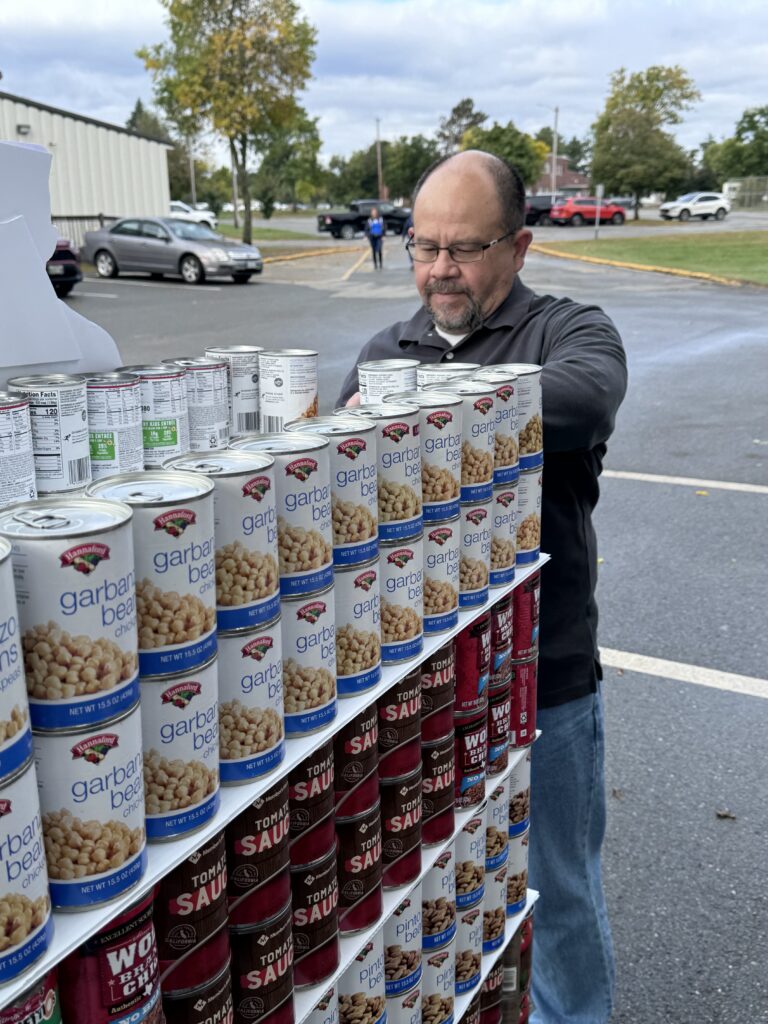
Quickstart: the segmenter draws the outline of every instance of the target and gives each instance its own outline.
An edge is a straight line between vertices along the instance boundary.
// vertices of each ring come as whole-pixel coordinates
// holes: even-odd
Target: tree
[[[547,146],[550,153],[553,149],[554,139],[554,132],[551,126],[545,125],[538,131],[534,137],[535,140],[542,142]],[[566,138],[558,132],[558,151],[561,155],[566,144]]]
[[[252,241],[249,167],[259,154],[264,154],[280,129],[294,123],[299,109],[296,97],[309,78],[317,33],[303,17],[295,0],[159,0],[165,9],[170,42],[143,48],[138,53],[153,76],[156,101],[183,135],[193,137],[204,124],[227,140],[236,170],[241,198],[245,208],[243,241]]]
[[[138,134],[167,141],[173,147],[166,152],[169,176],[169,185],[171,198],[182,198],[190,194],[190,175],[187,151],[179,141],[173,138],[169,127],[157,113],[145,107],[141,100],[137,99],[135,106],[126,123],[126,128]]]
[[[316,119],[311,118],[301,108],[294,124],[277,131],[265,152],[258,171],[254,176],[254,194],[262,204],[262,214],[267,219],[271,218],[276,201],[287,201],[294,205],[311,199],[321,179],[318,157],[321,145]]]
[[[590,161],[592,148],[591,140],[588,136],[583,139],[574,136],[564,144],[560,149],[561,154],[568,157],[570,169],[583,174],[589,174]]]
[[[384,167],[384,178],[391,196],[407,198],[411,197],[420,176],[427,168],[439,158],[438,142],[419,134],[411,137],[403,136],[388,145]]]
[[[541,175],[549,149],[546,144],[517,129],[511,120],[506,126],[494,122],[490,128],[475,127],[466,131],[462,140],[461,150],[472,149],[482,149],[501,157],[516,167],[527,187],[533,184]]]
[[[448,117],[442,118],[436,136],[440,152],[444,155],[449,155],[458,151],[465,133],[470,129],[482,126],[488,120],[488,115],[481,111],[475,109],[474,102],[471,98],[465,98],[455,105]]]
[[[768,106],[745,110],[737,123],[734,136],[718,142],[713,141],[705,149],[703,159],[704,163],[721,183],[730,178],[754,176],[763,176],[768,174]]]
[[[374,197],[378,196],[378,184],[376,147],[373,143],[368,149],[353,152],[348,159],[333,155],[329,163],[330,169],[334,176],[333,200],[338,203],[346,204],[356,199]],[[384,139],[381,143],[382,162],[384,169],[388,166],[390,143]]]

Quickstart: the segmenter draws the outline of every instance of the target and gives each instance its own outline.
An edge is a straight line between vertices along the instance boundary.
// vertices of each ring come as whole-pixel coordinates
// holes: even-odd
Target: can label
[[[9,391],[21,395],[28,400],[33,445],[35,474],[38,490],[45,493],[69,491],[84,487],[91,481],[86,384],[84,380],[75,383],[73,378],[67,378],[68,383],[62,386],[46,385],[44,377],[39,383],[19,384],[12,380],[7,383]]]
[[[510,707],[510,747],[517,748],[526,746],[534,741],[536,726],[537,684],[538,657],[528,662],[512,664],[511,700]]]
[[[30,410],[27,400],[20,397],[17,402],[4,402],[0,409],[0,508],[4,508],[17,502],[35,499],[37,496]]]
[[[502,586],[514,580],[516,559],[517,490],[515,485],[508,485],[500,488],[494,488],[491,508],[492,524],[490,579],[490,586]]]
[[[386,998],[386,1004],[387,1024],[422,1024],[422,988],[417,985],[399,995]]]
[[[508,840],[509,792],[509,775],[493,789],[488,801],[487,812],[485,862],[487,872],[493,871],[507,860],[508,852]]]
[[[87,398],[90,452],[92,475],[94,480],[124,472],[141,471],[144,466],[141,397],[141,382],[137,380],[111,383],[91,381],[87,382]]]
[[[259,353],[259,412],[261,432],[282,431],[284,424],[298,418],[310,418],[318,415],[318,354],[314,352],[295,353],[275,351]]]
[[[511,654],[512,659],[516,661],[529,659],[538,653],[539,645],[540,589],[541,572],[537,570],[512,592],[513,604],[513,612]]]
[[[422,806],[423,838],[425,844],[446,838],[453,831],[454,809],[454,737],[452,732],[447,737],[429,744],[422,743]]]
[[[285,742],[283,722],[282,651],[281,624],[279,619],[261,629],[242,634],[218,634],[219,683],[220,769],[222,783],[238,783],[264,775],[282,762],[285,754]]]
[[[532,750],[529,748],[512,769],[509,778],[510,801],[509,806],[509,824],[508,831],[510,838],[519,835],[528,828],[530,821],[530,787]]]
[[[462,506],[461,515],[460,595],[459,600],[460,607],[472,607],[487,602],[490,567],[492,522],[491,516],[492,508],[490,503]]]
[[[284,659],[283,664],[283,679],[285,722],[285,730],[288,737],[315,731],[336,717],[336,660],[334,602],[333,590],[327,590],[316,597],[281,602]]]
[[[480,903],[484,897],[486,852],[487,803],[483,802],[463,826],[456,839],[456,897],[457,909],[461,910]]]
[[[399,995],[419,984],[422,972],[422,924],[421,887],[417,886],[411,894],[405,898],[386,920],[384,926],[385,976],[385,990],[388,998]]]
[[[543,461],[543,433],[541,371],[537,372],[519,374],[517,387],[518,404],[520,471],[540,468]]]
[[[415,658],[423,650],[423,538],[417,537],[401,545],[382,546],[379,559],[381,602],[382,660],[385,664]]]
[[[166,839],[194,830],[214,816],[219,806],[219,736],[218,667],[215,661],[191,675],[141,681],[142,731],[147,835],[150,840]]]
[[[485,705],[477,711],[455,719],[455,789],[456,807],[472,807],[484,798],[487,761],[487,709]]]
[[[518,421],[517,382],[510,380],[496,385],[495,396],[496,415],[494,457],[494,486],[514,482],[519,474]]]
[[[482,394],[482,387],[478,387],[477,393],[462,395],[463,403],[462,459],[461,464],[461,487],[460,498],[462,503],[489,502],[492,493],[495,438],[495,419],[496,415],[494,389],[488,384],[486,393]]]
[[[383,782],[380,786],[383,845],[383,883],[387,888],[403,884],[418,876],[421,868],[420,848],[421,844],[422,791],[421,766],[410,777]]]
[[[490,674],[491,639],[490,632],[491,613],[485,613],[460,632],[456,639],[456,688],[455,711],[459,713],[475,710],[486,703]]]
[[[506,892],[506,915],[510,916],[518,913],[524,909],[527,897],[528,871],[528,857],[529,835],[528,830],[510,839],[507,867]]]
[[[481,973],[481,965],[483,946],[483,917],[482,908],[478,906],[462,911],[458,916],[457,924],[455,982],[457,995],[466,992],[479,984]]]
[[[463,405],[450,403],[444,407],[426,406],[420,409],[420,430],[422,453],[423,514],[425,523],[434,521],[450,519],[458,514],[461,481],[462,433]]]
[[[259,371],[259,353],[261,349],[255,346],[244,347],[240,350],[205,349],[205,358],[227,362],[227,392],[229,411],[231,436],[259,430],[259,395],[258,391]]]
[[[421,724],[422,736],[425,741],[436,739],[447,734],[452,728],[456,677],[455,640],[450,640],[421,665],[422,722]]]
[[[332,520],[328,449],[326,445],[303,454],[299,452],[286,456],[275,451],[277,493],[278,547],[280,574],[280,590],[283,597],[302,595],[316,592],[333,583]]]
[[[463,363],[436,363],[432,364],[422,363],[416,368],[417,389],[425,389],[434,384],[444,384],[451,381],[473,376],[475,372],[481,369],[481,364],[468,362]]]
[[[516,545],[516,565],[526,565],[537,561],[540,553],[542,498],[542,471],[521,473],[518,486]]]
[[[340,1024],[352,1024],[363,1019],[370,1024],[386,1024],[385,975],[385,960],[383,932],[380,928],[371,940],[362,949],[340,979],[338,987]]]
[[[511,701],[509,688],[496,692],[491,692],[489,697],[488,714],[488,774],[498,774],[507,765],[509,742],[509,728],[511,708]]]
[[[290,861],[295,865],[310,863],[326,852],[335,841],[334,824],[334,763],[333,740],[329,739],[289,774],[290,826]]]
[[[387,395],[403,391],[415,390],[418,360],[383,359],[368,363],[358,364],[357,370],[361,399],[361,404],[377,404]]]
[[[167,460],[186,453],[190,450],[189,425],[186,379],[183,372],[173,373],[170,369],[168,373],[150,373],[137,370],[141,379],[142,430],[145,468],[160,469]]]
[[[378,776],[378,747],[379,737],[376,705],[372,705],[362,711],[334,737],[334,768],[335,814],[345,816],[350,816],[369,809],[377,801],[379,793]]]
[[[118,896],[139,882],[146,868],[144,784],[142,772],[142,741],[139,706],[121,719],[105,723],[100,731],[69,733],[35,733],[33,739],[51,896],[54,905],[66,909],[87,908]],[[82,850],[75,860],[70,854],[74,848]]]
[[[381,681],[381,620],[379,574],[379,563],[376,561],[365,566],[335,573],[336,659],[337,688],[339,696],[351,695],[369,690]]]
[[[57,985],[57,975],[56,968],[52,968],[44,977],[17,999],[0,1011],[0,1024],[62,1024],[61,1010]]]
[[[240,1023],[271,1016],[285,1006],[286,1020],[292,1019],[293,962],[294,952],[291,929],[292,919],[290,903],[280,915],[246,930],[231,930],[230,935],[232,950],[232,979],[235,1020]]]
[[[286,873],[289,862],[289,812],[288,781],[283,779],[253,803],[225,827],[225,835],[227,856],[227,890],[230,925],[245,924],[247,912],[256,907],[260,913],[250,919],[254,921],[269,917],[286,903],[288,891],[287,877],[283,886],[279,881]],[[283,894],[276,906],[271,890],[273,886]]]
[[[185,993],[163,993],[163,1010],[167,1024],[231,1024],[233,1017],[233,1006],[230,969],[228,962],[223,971],[210,981]]]
[[[338,937],[339,933],[338,912],[339,889],[337,875],[336,852],[333,848],[323,861],[291,871],[292,911],[294,954],[294,972],[296,985],[315,984],[331,974],[339,964]]]
[[[9,548],[0,539],[0,559],[5,551],[5,556],[0,563],[0,779],[10,776],[29,760],[32,753],[32,737],[30,728],[21,639]]]
[[[435,861],[425,876],[422,886],[422,947],[425,952],[444,946],[453,939],[456,929],[455,849],[453,841],[449,846]]]
[[[348,437],[334,433],[329,439],[333,528],[333,560],[335,566],[360,565],[376,557],[378,553],[378,497],[375,431],[363,430],[356,434],[350,429]]]
[[[409,774],[420,764],[421,682],[419,669],[414,669],[378,700],[380,775],[382,779],[396,778]]]
[[[460,584],[460,522],[458,518],[447,522],[436,523],[426,528],[424,538],[424,633],[429,634],[442,632],[452,628],[458,623],[459,590]]]
[[[339,1011],[337,987],[335,985],[330,987],[313,1009],[307,1018],[307,1024],[339,1024]]]
[[[393,542],[417,536],[422,531],[422,503],[421,448],[419,436],[419,411],[415,409],[378,420],[377,446],[379,535],[382,542]]]
[[[455,940],[440,949],[424,953],[422,962],[423,972],[423,984],[422,1019],[433,1020],[438,1024],[453,1024],[454,1014],[455,968],[456,945]]]
[[[510,647],[512,642],[513,622],[513,595],[510,593],[495,602],[491,610],[491,641],[493,649],[502,649]]]
[[[198,452],[208,452],[227,447],[230,435],[229,423],[228,374],[227,368],[218,358],[209,365],[185,365],[190,439],[190,450]]]
[[[380,810],[378,802],[373,808],[351,819],[337,819],[336,828],[339,844],[338,862],[339,868],[339,920],[342,931],[356,930],[356,926],[350,924],[350,920],[355,918],[354,911],[373,893],[381,890],[382,872],[382,835]]]
[[[483,904],[483,952],[488,953],[499,948],[503,944],[506,922],[507,862],[486,874],[486,889]]]

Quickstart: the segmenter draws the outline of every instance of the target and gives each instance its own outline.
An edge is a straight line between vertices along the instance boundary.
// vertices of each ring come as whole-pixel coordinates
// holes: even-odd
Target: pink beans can
[[[381,784],[381,812],[383,852],[382,856],[383,868],[382,880],[384,888],[395,888],[413,881],[419,876],[421,869],[421,847],[422,789],[421,764],[408,776]]]
[[[483,924],[482,907],[476,906],[458,912],[456,947],[456,973],[455,986],[457,995],[467,992],[476,987],[480,983],[483,940]]]
[[[347,817],[358,814],[372,807],[379,799],[379,785],[378,766],[379,758],[378,745],[379,737],[377,705],[371,705],[356,715],[334,738],[334,770],[335,814]]]
[[[336,849],[332,848],[325,856],[306,866],[292,869],[291,873],[294,955],[294,979],[297,987],[318,984],[332,975],[339,965],[340,958],[338,912],[339,889],[337,876]]]
[[[348,818],[336,817],[336,830],[338,839],[339,911],[339,924],[342,934],[356,932],[368,927],[378,920],[382,912],[382,834],[380,808],[378,801],[373,808],[353,817]]]
[[[436,740],[451,731],[453,726],[453,712],[456,677],[456,656],[455,640],[451,639],[422,663],[420,671],[421,675],[422,709],[421,734],[424,741]]]
[[[489,694],[488,710],[487,755],[487,772],[489,777],[495,776],[503,772],[508,763],[509,741],[509,729],[511,706],[511,700],[508,687]]]
[[[486,872],[493,871],[507,860],[508,852],[509,789],[510,785],[508,774],[494,787],[488,799],[487,808],[485,858]]]
[[[437,857],[425,876],[422,885],[422,948],[425,952],[445,946],[453,939],[456,929],[455,845],[452,841],[443,852]]]
[[[491,638],[491,612],[485,612],[461,631],[456,638],[456,681],[455,712],[460,713],[476,710],[486,702],[490,676]]]
[[[385,985],[387,998],[395,997],[417,986],[421,978],[422,970],[421,960],[422,950],[422,885],[417,885],[415,889],[402,901],[384,923],[385,975]]]
[[[483,706],[475,711],[454,716],[455,742],[455,799],[457,807],[473,807],[484,799],[487,762],[487,705]]]
[[[290,832],[289,845],[290,861],[293,866],[304,865],[317,859],[318,854],[327,852],[335,842],[334,821],[334,762],[333,739],[329,739],[291,771],[289,778]]]
[[[538,654],[539,640],[540,590],[541,572],[537,571],[512,591],[513,601],[511,656],[513,661],[525,661]]]
[[[473,812],[471,816],[463,825],[456,838],[456,901],[458,911],[479,904],[483,900],[485,881],[487,802],[483,801]]]
[[[486,883],[483,904],[483,953],[489,953],[500,948],[504,941],[506,921],[507,860],[492,871],[486,871]]]
[[[396,778],[412,773],[421,762],[420,740],[421,732],[421,671],[416,667],[378,700],[379,732],[379,775],[382,780]]]
[[[510,748],[526,747],[534,741],[536,729],[537,687],[538,656],[530,661],[512,664],[512,673],[510,712]]]
[[[447,736],[428,743],[423,742],[421,747],[422,761],[422,831],[423,845],[428,846],[443,842],[453,834],[455,818],[454,807],[454,735],[452,730]]]
[[[342,975],[338,985],[339,1011],[339,1024],[386,1024],[385,971],[385,960],[383,931],[380,927],[365,945]]]

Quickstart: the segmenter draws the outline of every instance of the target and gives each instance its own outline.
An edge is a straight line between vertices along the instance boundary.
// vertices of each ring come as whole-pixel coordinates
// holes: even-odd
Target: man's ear
[[[518,273],[524,265],[526,255],[533,238],[532,232],[526,228],[521,228],[513,239],[512,243],[514,255],[514,267],[515,273]]]

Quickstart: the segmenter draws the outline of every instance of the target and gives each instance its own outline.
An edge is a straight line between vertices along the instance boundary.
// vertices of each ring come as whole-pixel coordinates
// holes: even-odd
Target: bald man
[[[524,226],[525,188],[515,169],[491,154],[470,150],[437,162],[419,179],[414,204],[414,234],[410,246],[422,306],[409,321],[396,323],[377,334],[362,350],[357,361],[402,357],[417,358],[422,362],[531,363],[542,365],[545,470],[543,475],[542,548],[553,556],[542,575],[538,723],[543,733],[534,750],[529,877],[531,886],[540,890],[533,967],[534,1024],[602,1024],[610,1019],[615,965],[601,879],[600,852],[605,829],[603,722],[595,594],[598,553],[591,515],[599,497],[598,477],[627,383],[625,354],[616,327],[600,308],[532,292],[519,278],[532,235]],[[359,402],[355,368],[345,380],[340,402]]]

